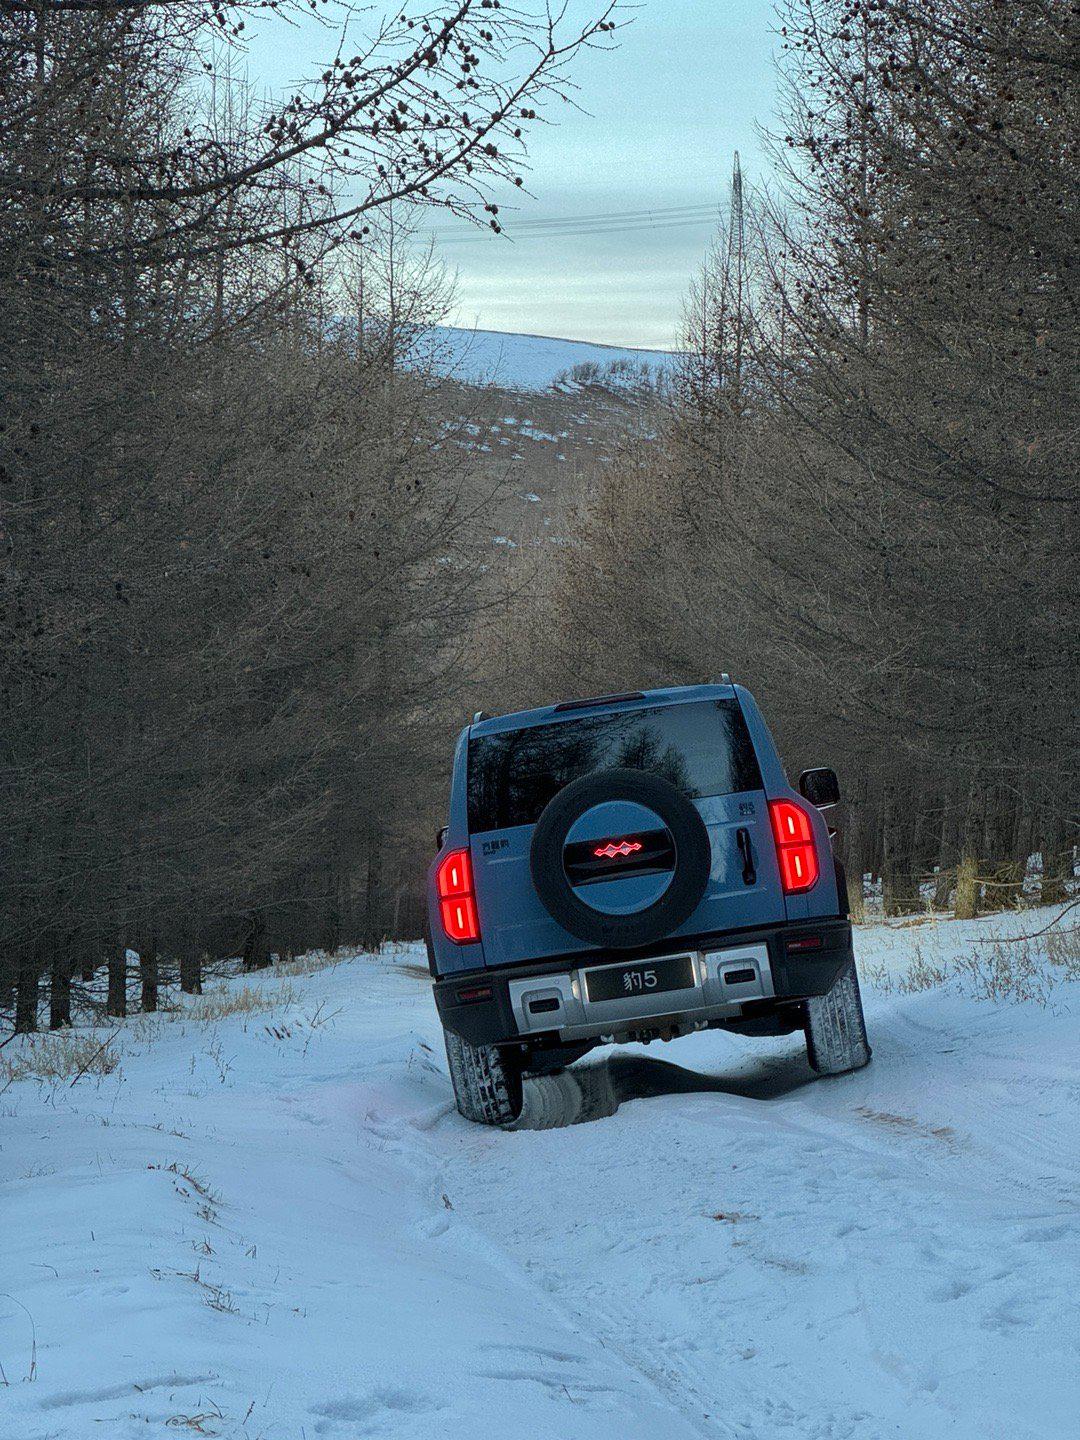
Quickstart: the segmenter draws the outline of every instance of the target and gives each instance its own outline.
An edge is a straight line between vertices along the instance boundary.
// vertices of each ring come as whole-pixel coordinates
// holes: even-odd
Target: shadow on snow
[[[764,1102],[781,1098],[817,1080],[804,1054],[770,1060],[726,1075],[705,1075],[653,1057],[617,1053],[588,1064],[582,1064],[555,1075],[526,1078],[522,1114],[512,1129],[548,1129],[587,1122],[612,1116],[625,1101],[675,1094],[710,1093],[727,1094]]]

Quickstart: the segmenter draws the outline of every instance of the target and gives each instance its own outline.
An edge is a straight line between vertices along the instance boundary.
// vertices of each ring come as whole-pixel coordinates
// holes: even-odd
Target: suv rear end
[[[807,1028],[811,1057],[821,1070],[850,1069],[868,1059],[854,970],[845,890],[822,812],[790,787],[754,698],[742,687],[724,683],[578,701],[474,722],[462,735],[455,755],[449,822],[429,876],[430,960],[460,1108],[476,1120],[506,1120],[520,1098],[520,1075],[557,1068],[600,1042],[665,1039],[709,1026],[772,1034]],[[477,1056],[486,1055],[485,1072],[501,1076],[505,1100],[494,1108],[461,1095],[462,1068],[472,1074]],[[839,983],[847,1003],[817,1006],[827,1023],[815,1041],[814,1004],[836,996]],[[827,800],[836,783],[830,772],[808,772]]]

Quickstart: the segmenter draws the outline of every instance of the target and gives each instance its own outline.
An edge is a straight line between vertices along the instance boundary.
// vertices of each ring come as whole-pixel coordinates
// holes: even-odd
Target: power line
[[[717,214],[716,204],[696,203],[676,206],[651,206],[646,208],[544,217],[515,216],[513,211],[503,217],[518,230],[585,225],[644,220],[664,220]],[[438,233],[455,233],[446,228]]]
[[[651,207],[643,209],[532,219],[523,217],[514,228],[533,229],[542,227],[630,221],[649,219],[654,220],[672,219],[708,214],[715,216],[717,212],[716,206],[711,204],[697,204],[669,207]]]
[[[508,221],[502,234],[513,242],[549,238],[628,233],[706,225],[715,226],[719,218],[716,207],[705,207],[683,207],[679,210],[626,212],[625,217],[615,215],[573,218],[540,222],[524,222],[520,226]],[[463,233],[436,230],[431,233],[442,243],[476,243],[491,239],[491,230]]]

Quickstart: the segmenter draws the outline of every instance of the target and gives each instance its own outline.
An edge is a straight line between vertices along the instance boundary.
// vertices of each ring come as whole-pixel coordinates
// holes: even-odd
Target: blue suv
[[[495,717],[478,715],[457,741],[448,821],[428,876],[429,960],[458,1109],[467,1119],[486,1124],[510,1124],[521,1112],[523,1075],[552,1073],[602,1043],[650,1042],[712,1027],[760,1036],[805,1031],[810,1063],[828,1076],[860,1068],[870,1059],[854,960],[845,881],[823,812],[840,800],[836,776],[828,768],[805,771],[795,792],[788,783],[769,732],[751,693],[725,679],[723,683],[599,697]]]

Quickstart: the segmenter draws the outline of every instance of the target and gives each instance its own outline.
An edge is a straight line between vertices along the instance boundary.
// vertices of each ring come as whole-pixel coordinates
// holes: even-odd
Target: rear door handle
[[[743,826],[736,830],[736,840],[743,863],[742,877],[745,885],[750,886],[754,885],[756,881],[756,876],[749,830]]]

